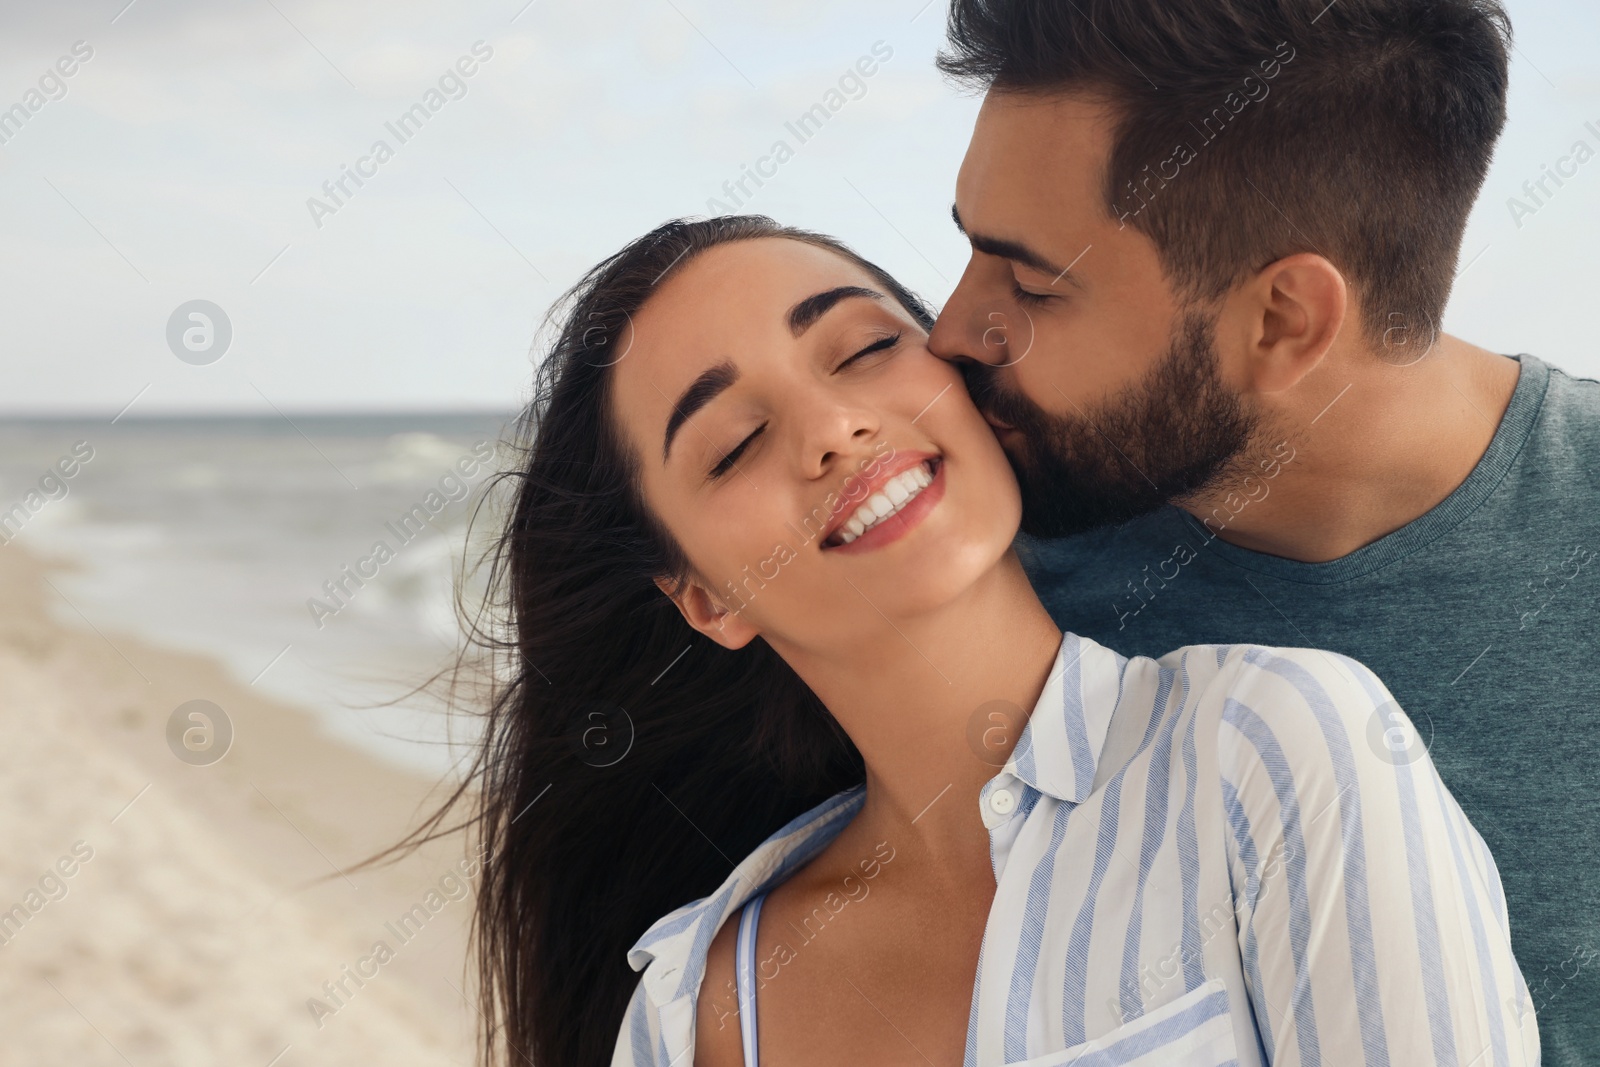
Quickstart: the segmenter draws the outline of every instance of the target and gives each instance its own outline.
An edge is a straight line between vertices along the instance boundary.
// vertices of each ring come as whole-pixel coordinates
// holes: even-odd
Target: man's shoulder
[[[1531,356],[1523,355],[1521,359],[1541,365],[1548,370],[1548,383],[1539,419],[1544,437],[1568,441],[1587,450],[1600,450],[1600,380],[1577,375]]]
[[[1600,411],[1600,380],[1575,373],[1529,353],[1521,353],[1518,359],[1536,364],[1542,364],[1548,371],[1551,377],[1553,386],[1559,382],[1562,388],[1578,391],[1586,395],[1591,405]]]
[[[1536,398],[1523,406],[1520,418],[1507,413],[1511,425],[1501,427],[1518,431],[1518,445],[1514,457],[1507,456],[1508,480],[1500,494],[1503,503],[1516,509],[1552,507],[1569,514],[1588,514],[1600,489],[1600,380],[1574,375],[1533,355],[1518,355],[1526,378],[1531,370],[1543,384]]]

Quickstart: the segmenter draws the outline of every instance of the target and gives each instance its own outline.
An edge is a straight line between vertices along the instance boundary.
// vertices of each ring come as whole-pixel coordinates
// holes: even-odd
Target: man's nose
[[[1007,331],[1002,326],[1009,318],[996,301],[986,300],[974,276],[974,263],[970,263],[937,318],[929,339],[929,350],[940,358],[958,365],[980,363],[996,366],[1008,363]]]
[[[939,314],[929,335],[928,346],[929,350],[940,359],[956,363],[968,358],[959,343],[959,328],[956,323],[951,304],[946,304]]]
[[[971,327],[973,308],[964,277],[942,309],[929,336],[928,349],[939,358],[957,364],[988,361],[981,344],[981,331],[974,331]]]
[[[995,366],[1006,365],[1008,352],[1004,330],[997,328],[992,320],[1003,319],[1003,315],[996,313],[985,316],[977,306],[951,298],[938,317],[928,343],[929,350],[939,358],[958,365],[981,363]]]

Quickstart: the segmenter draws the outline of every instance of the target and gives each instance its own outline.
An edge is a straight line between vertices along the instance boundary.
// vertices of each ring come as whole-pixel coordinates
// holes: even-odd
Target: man
[[[1375,716],[1368,742],[1398,762],[1429,756],[1500,864],[1515,949],[1529,989],[1484,991],[1537,1016],[1546,1065],[1600,1065],[1600,474],[1600,383],[1571,377],[1531,355],[1501,356],[1439,331],[1467,220],[1504,120],[1510,23],[1490,0],[953,0],[943,71],[987,92],[957,184],[954,211],[974,253],[932,336],[934,352],[959,363],[1025,487],[1023,557],[1057,624],[1128,654],[1158,655],[1184,644],[1250,642],[1337,650],[1373,667],[1404,711]],[[1500,921],[1486,886],[1482,922]]]

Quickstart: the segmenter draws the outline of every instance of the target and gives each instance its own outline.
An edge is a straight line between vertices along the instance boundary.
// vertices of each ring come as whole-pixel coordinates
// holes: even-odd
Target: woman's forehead
[[[790,326],[790,313],[796,304],[820,292],[844,286],[859,286],[882,292],[883,286],[853,261],[829,249],[789,238],[758,238],[714,246],[678,267],[632,318],[622,358],[615,368],[617,412],[640,445],[657,434],[672,410],[675,397],[707,369],[724,362],[744,369],[761,358],[782,356],[799,343]]]
[[[796,301],[832,285],[858,284],[881,288],[857,263],[830,249],[792,238],[766,237],[725,243],[700,253],[673,273],[645,303],[638,318],[692,318],[704,321],[721,315],[754,318],[764,316],[780,327],[785,314]]]
[[[629,377],[647,377],[651,383],[634,383],[649,391],[652,384],[664,391],[680,377],[688,380],[721,358],[738,362],[766,343],[793,344],[788,315],[797,303],[820,292],[846,285],[857,285],[881,292],[883,287],[855,262],[828,249],[788,238],[757,238],[712,247],[679,267],[634,314],[625,347],[627,359],[618,364],[624,392],[630,388]]]

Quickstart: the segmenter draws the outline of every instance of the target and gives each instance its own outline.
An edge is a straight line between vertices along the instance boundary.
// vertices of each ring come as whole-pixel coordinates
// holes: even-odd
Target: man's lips
[[[1022,446],[1016,443],[1024,440],[1022,432],[1010,425],[1000,420],[985,415],[985,421],[989,424],[998,443],[1009,452],[1014,448]]]
[[[1015,427],[1001,420],[987,411],[982,411],[981,413],[984,420],[993,428],[997,430],[1008,431],[1015,431]]]

